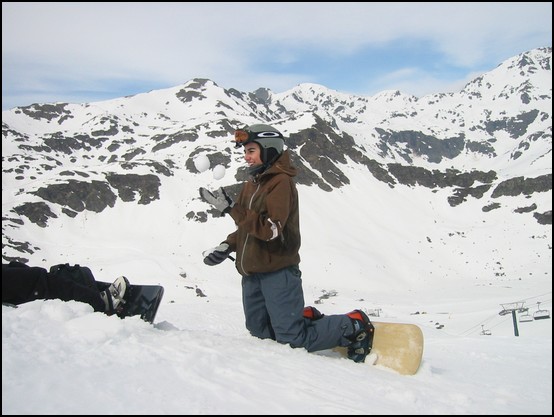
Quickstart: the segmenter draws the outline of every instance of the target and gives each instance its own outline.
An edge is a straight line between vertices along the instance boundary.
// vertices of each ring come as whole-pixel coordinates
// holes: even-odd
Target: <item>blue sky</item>
[[[369,96],[392,89],[420,97],[427,94],[458,91],[471,79],[494,68],[504,60],[534,48],[552,46],[552,2],[512,3],[493,2],[489,3],[290,3],[286,2],[266,3],[221,2],[217,3],[27,3],[2,2],[2,110],[38,103],[66,102],[79,103],[100,101],[180,85],[193,78],[209,78],[222,87],[248,92],[264,86],[279,94],[302,83],[316,83],[341,92]]]

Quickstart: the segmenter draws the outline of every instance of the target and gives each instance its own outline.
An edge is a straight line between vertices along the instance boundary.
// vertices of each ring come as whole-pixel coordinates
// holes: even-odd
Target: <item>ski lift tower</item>
[[[501,305],[503,309],[498,314],[502,316],[511,313],[513,322],[514,330],[514,334],[516,337],[520,335],[518,330],[516,312],[524,312],[527,310],[524,306],[524,302],[515,302],[513,303],[506,303]]]

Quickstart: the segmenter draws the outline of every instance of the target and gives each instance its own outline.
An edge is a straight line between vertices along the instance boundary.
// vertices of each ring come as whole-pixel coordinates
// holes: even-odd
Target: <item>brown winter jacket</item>
[[[228,236],[226,240],[232,251],[236,251],[236,268],[241,275],[250,275],[256,273],[272,272],[288,266],[298,265],[300,261],[299,250],[301,241],[299,226],[299,209],[297,189],[293,178],[298,171],[291,165],[289,152],[287,149],[274,164],[256,178],[251,179],[245,183],[233,208],[230,213],[237,226],[237,230]]]

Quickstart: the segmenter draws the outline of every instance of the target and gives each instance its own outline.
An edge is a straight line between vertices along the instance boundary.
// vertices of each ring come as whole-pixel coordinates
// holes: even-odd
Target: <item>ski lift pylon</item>
[[[499,304],[502,306],[502,310],[499,313],[499,315],[503,316],[508,314],[512,314],[513,311],[521,311],[526,308],[524,308],[524,302],[515,302],[511,303],[507,303]]]

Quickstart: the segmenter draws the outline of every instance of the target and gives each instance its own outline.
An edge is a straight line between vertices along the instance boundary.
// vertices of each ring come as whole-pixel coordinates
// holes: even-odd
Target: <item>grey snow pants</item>
[[[290,266],[274,272],[264,273],[257,273],[242,277],[242,297],[246,327],[252,335],[263,339],[270,338],[282,344],[289,344],[294,348],[303,347],[310,352],[328,349],[338,346],[348,346],[351,342],[347,337],[353,333],[353,326],[349,317],[345,315],[326,315],[321,319],[313,321],[303,317],[304,301],[300,268],[296,266]]]

